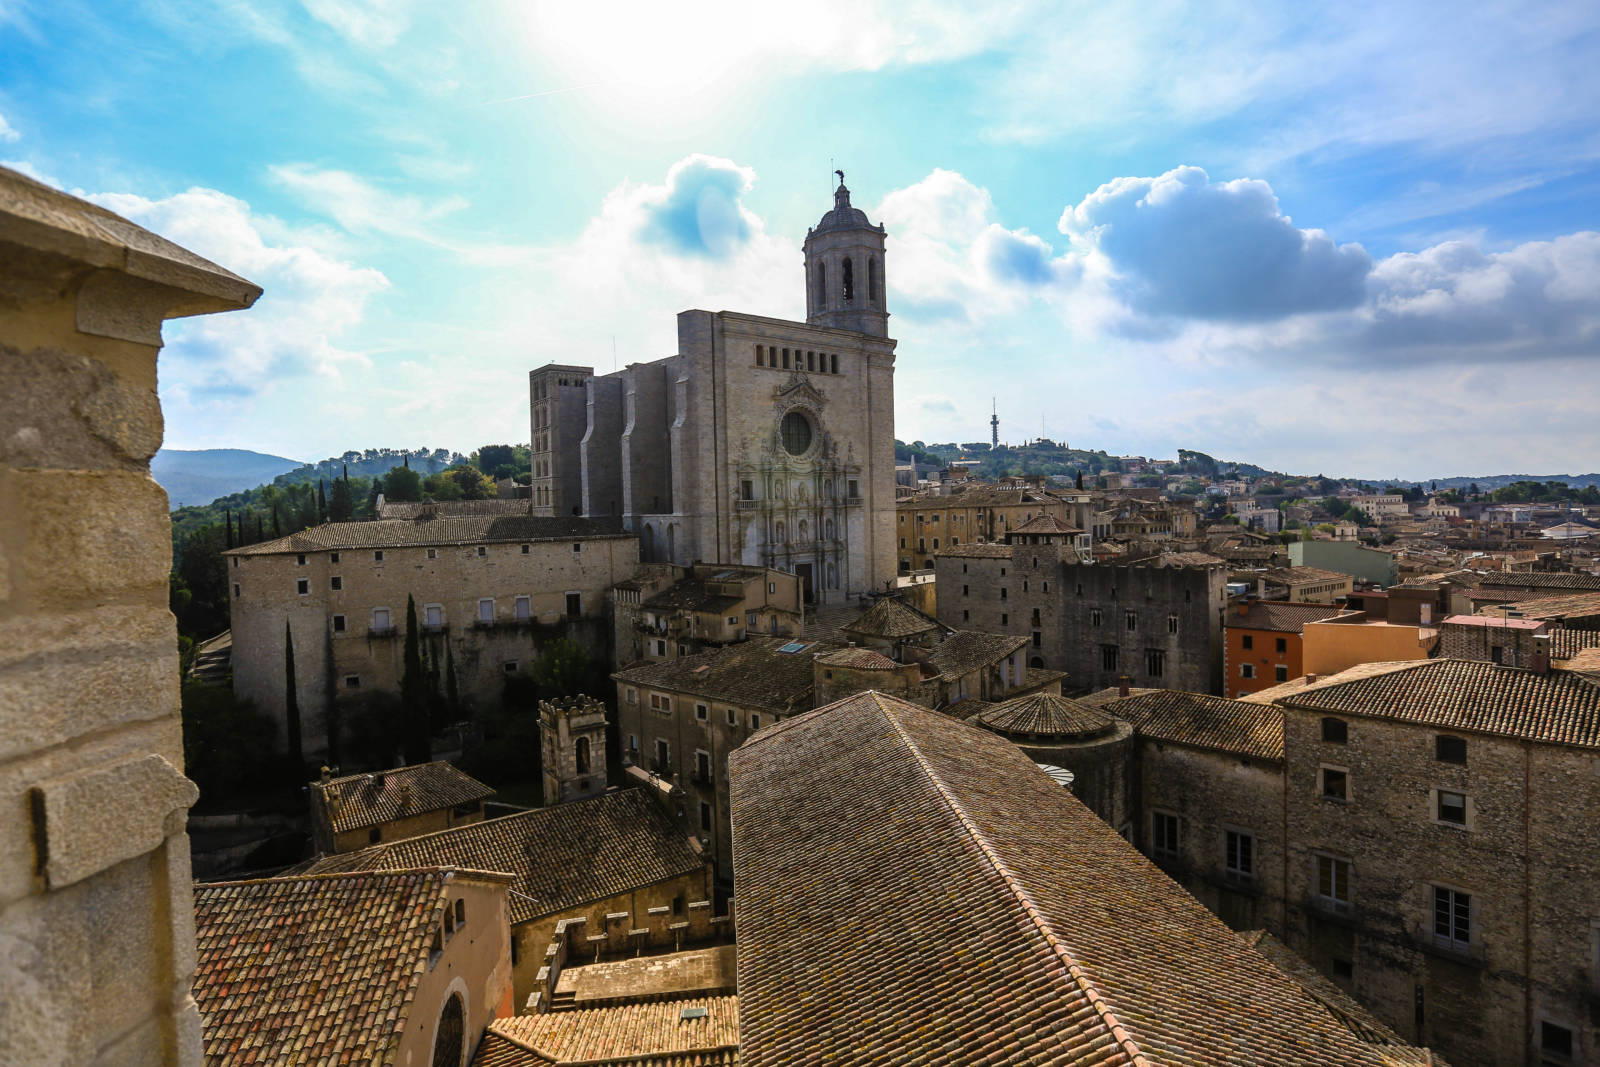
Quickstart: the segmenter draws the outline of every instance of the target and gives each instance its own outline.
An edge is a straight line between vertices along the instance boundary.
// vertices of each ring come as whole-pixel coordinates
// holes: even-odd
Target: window
[[[1348,981],[1353,980],[1353,963],[1349,959],[1333,958],[1330,962],[1334,977]]]
[[[302,566],[306,565],[307,559],[306,555],[302,554],[297,554],[297,565]]]
[[[1317,893],[1322,902],[1339,910],[1348,910],[1351,901],[1350,888],[1351,867],[1348,861],[1320,855],[1316,857],[1317,869]]]
[[[344,686],[348,689],[359,689],[361,686],[361,681],[359,675],[346,675],[344,679]]]
[[[374,608],[372,614],[372,629],[376,631],[386,631],[391,629],[391,614],[389,608]]]
[[[1348,800],[1348,773],[1346,769],[1324,766],[1319,769],[1319,792],[1322,797],[1343,801]]]
[[[1152,813],[1152,853],[1158,857],[1175,858],[1179,852],[1179,817],[1171,813],[1157,811]]]
[[[1288,681],[1288,670],[1287,666],[1282,665],[1278,665],[1274,667],[1275,677],[1275,681],[1280,683]]]
[[[1117,669],[1118,663],[1118,646],[1112,645],[1104,645],[1101,647],[1102,657],[1102,669],[1108,671],[1113,671]]]
[[[1286,638],[1275,638],[1275,648],[1277,653],[1286,653],[1287,649],[1287,642]]]
[[[656,773],[665,775],[670,773],[670,743],[664,739],[656,739],[655,744],[655,769]]]
[[[491,598],[483,598],[478,601],[478,621],[481,623],[492,623],[494,620],[494,600]]]
[[[703,750],[696,750],[696,780],[705,784],[710,784],[712,780],[711,761],[709,753]]]
[[[330,562],[336,564],[340,562],[340,553],[336,552],[332,552],[330,555]]]
[[[750,501],[754,499],[753,488],[753,484],[751,480],[742,480],[740,484],[740,499]]]
[[[671,697],[667,695],[653,692],[649,694],[649,704],[652,709],[666,713],[670,713],[671,709]]]
[[[431,628],[438,628],[443,626],[443,610],[442,605],[433,604],[424,606],[424,626]]]
[[[858,483],[855,479],[848,482],[848,495],[851,499],[855,499],[859,497],[858,487]]]
[[[1164,674],[1164,666],[1165,654],[1164,650],[1154,649],[1146,649],[1146,673],[1153,678],[1161,678]]]
[[[712,829],[712,807],[707,803],[701,802],[699,806],[700,814],[700,823],[702,832],[709,833]]]
[[[458,928],[466,924],[466,917],[465,900],[457,898],[453,906],[456,925]]]
[[[430,560],[437,560],[437,548],[428,548],[426,551],[426,558]]]
[[[752,712],[750,716],[750,727],[752,731],[760,729],[761,724],[761,717],[759,713]]]
[[[566,615],[571,618],[578,618],[581,614],[581,595],[576,592],[570,592],[565,595]]]
[[[1253,835],[1247,831],[1225,830],[1225,869],[1228,876],[1236,880],[1251,880],[1254,876],[1254,842]]]
[[[703,722],[708,720],[708,706],[702,703],[697,703],[695,707],[695,716],[697,720]]]
[[[582,542],[575,542],[572,546],[572,551],[576,553],[581,552],[582,548]]]
[[[520,546],[521,548],[521,554],[530,554],[530,545],[524,544]]]
[[[1167,625],[1169,634],[1176,634],[1178,631],[1178,616],[1174,615],[1169,615]]]
[[[342,576],[330,576],[330,589],[334,591],[338,591],[342,590]]]
[[[965,622],[969,621],[970,610],[964,609],[962,613],[962,621]]]
[[[373,553],[373,558],[374,562],[384,562],[384,552],[381,550],[375,550]]]
[[[376,843],[381,841],[381,827],[374,827],[369,832],[369,843]]]
[[[1467,799],[1465,794],[1446,790],[1437,790],[1437,818],[1439,822],[1465,827],[1467,823]]]
[[[1322,741],[1330,743],[1348,743],[1348,725],[1345,721],[1334,718],[1322,718],[1321,723]]]
[[[234,598],[239,598],[241,594],[241,586],[236,582],[233,586],[233,594]]]
[[[1004,600],[1008,598],[1008,591],[1006,587],[1000,587],[1000,599]]]
[[[1126,630],[1131,631],[1137,630],[1137,612],[1129,611],[1125,613]]]
[[[342,614],[337,614],[332,616],[332,630],[335,632],[345,632],[346,628],[346,616]]]
[[[1002,627],[1009,625],[1009,620],[1008,613],[1002,613],[1000,616],[1000,624]]]
[[[625,695],[625,702],[631,705],[637,703],[637,691],[633,688],[626,688]]]
[[[1440,761],[1462,764],[1467,763],[1467,744],[1465,739],[1442,735],[1437,735],[1436,740],[1436,759]]]
[[[503,665],[503,671],[508,674],[515,674],[518,670],[518,661],[513,660],[511,661],[505,661]]]
[[[1097,627],[1102,625],[1102,613],[1100,609],[1091,609],[1090,614],[1090,624]]]
[[[1249,679],[1255,678],[1255,665],[1247,663],[1240,666],[1240,674],[1242,678]]]
[[[1546,1064],[1558,1064],[1572,1062],[1575,1045],[1573,1032],[1570,1028],[1548,1021],[1540,1021],[1540,1050],[1542,1062]]]
[[[1032,645],[1036,648],[1042,647],[1042,632],[1035,630],[1032,634]]]
[[[517,620],[524,621],[531,619],[531,600],[529,596],[523,595],[521,596],[516,596],[514,600],[514,615]]]
[[[486,550],[486,546],[478,546],[476,552],[477,556],[482,557],[486,557],[487,552]]]
[[[1471,895],[1450,888],[1435,886],[1433,890],[1434,902],[1434,940],[1443,947],[1464,951],[1471,946]]]
[[[1245,650],[1253,650],[1253,636],[1249,634],[1244,634],[1241,639],[1241,647]]]
[[[737,726],[738,722],[738,717],[736,709],[732,708],[728,708],[726,712],[726,721],[729,726]]]
[[[963,585],[963,589],[962,594],[964,597],[969,595],[969,588],[967,585]]]

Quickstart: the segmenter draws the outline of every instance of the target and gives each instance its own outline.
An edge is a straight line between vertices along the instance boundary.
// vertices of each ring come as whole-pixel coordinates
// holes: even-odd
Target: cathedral
[[[804,245],[807,321],[799,322],[729,311],[688,310],[678,314],[678,354],[598,376],[588,367],[550,364],[530,372],[533,514],[620,518],[624,528],[639,534],[643,561],[761,565],[800,575],[807,602],[837,603],[882,585],[895,575],[893,380],[895,341],[888,336],[884,266],[885,230],[852,205],[841,174],[833,206],[808,233]]]

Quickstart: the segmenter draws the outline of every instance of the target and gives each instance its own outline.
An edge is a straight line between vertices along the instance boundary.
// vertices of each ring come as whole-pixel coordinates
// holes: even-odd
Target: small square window
[[[478,557],[486,557],[487,553],[486,546],[478,546],[476,553]]]
[[[1333,977],[1348,981],[1353,979],[1353,965],[1351,960],[1335,958],[1330,961]]]
[[[346,628],[346,616],[342,614],[337,614],[332,616],[332,628],[334,632],[345,632]]]
[[[1463,764],[1467,763],[1467,744],[1465,739],[1443,735],[1436,735],[1436,759],[1439,761]]]
[[[306,565],[307,559],[306,554],[297,554],[297,565],[302,566]]]
[[[1275,639],[1275,644],[1276,652],[1281,653],[1286,653],[1287,649],[1287,639],[1279,637]]]
[[[430,560],[437,560],[437,548],[428,548],[426,551],[426,558]]]
[[[1321,719],[1321,734],[1323,742],[1344,744],[1348,742],[1348,725],[1345,721],[1334,718],[1329,717]]]
[[[1542,1021],[1540,1028],[1540,1050],[1542,1056],[1558,1058],[1557,1062],[1571,1060],[1574,1050],[1574,1038],[1572,1029],[1547,1021]]]
[[[336,564],[340,562],[340,552],[332,552],[330,555],[330,562]]]
[[[1440,789],[1437,793],[1437,819],[1442,822],[1465,827],[1467,821],[1467,799],[1465,794]]]
[[[1245,650],[1253,650],[1253,635],[1246,634],[1241,637],[1241,647]]]
[[[696,719],[700,721],[707,721],[709,716],[707,704],[697,703],[695,707],[695,711]]]
[[[1340,800],[1348,800],[1348,773],[1343,769],[1324,767],[1320,769],[1320,795],[1325,798]]]
[[[513,660],[504,662],[503,667],[504,672],[508,674],[513,674],[518,672],[518,661]]]
[[[1275,681],[1280,683],[1288,681],[1288,670],[1287,666],[1281,665],[1277,665],[1274,669]]]
[[[381,550],[375,550],[373,553],[373,558],[374,562],[384,562],[384,552]]]
[[[342,576],[330,576],[330,589],[334,591],[338,591],[342,590]]]
[[[361,681],[359,675],[346,675],[344,679],[344,684],[347,689],[358,689],[361,685]]]
[[[530,554],[530,545],[524,544],[521,547],[521,554]]]
[[[572,551],[576,553],[581,552],[582,546],[581,542],[575,542],[572,546]]]
[[[298,579],[296,585],[298,595],[307,595],[309,592],[309,579]]]

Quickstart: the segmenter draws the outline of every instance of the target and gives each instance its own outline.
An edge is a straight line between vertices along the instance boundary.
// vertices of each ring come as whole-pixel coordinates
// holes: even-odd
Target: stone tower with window
[[[834,195],[835,205],[808,234],[804,244],[807,285],[807,322],[813,325],[849,330],[881,337],[888,337],[884,267],[885,231],[882,225],[873,226],[864,212],[853,207],[842,179]]]
[[[607,786],[606,747],[606,709],[602,702],[586,695],[539,702],[541,730],[544,795],[546,804],[558,804],[603,793]]]

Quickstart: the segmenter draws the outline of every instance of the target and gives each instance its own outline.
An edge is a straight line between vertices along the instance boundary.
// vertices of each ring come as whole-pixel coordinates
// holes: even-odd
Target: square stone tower
[[[593,698],[581,696],[539,702],[545,804],[549,805],[581,799],[603,793],[607,787],[606,736],[606,709],[604,703]]]

